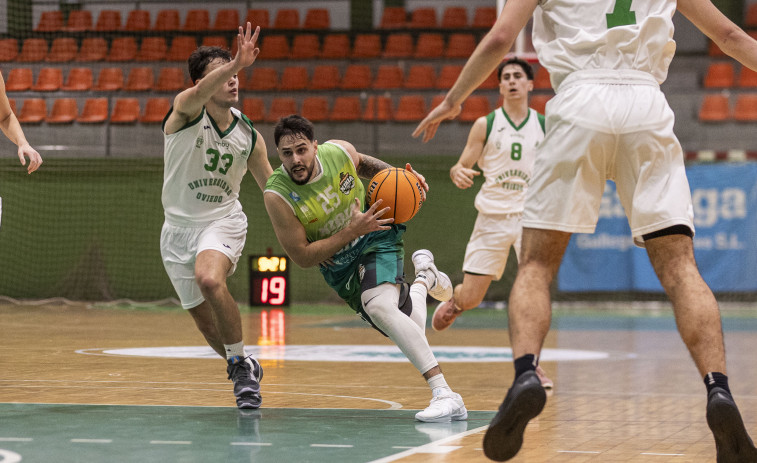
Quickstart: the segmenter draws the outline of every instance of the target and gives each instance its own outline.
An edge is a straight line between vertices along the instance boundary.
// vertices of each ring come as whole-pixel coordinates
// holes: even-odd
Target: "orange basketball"
[[[410,171],[400,168],[386,168],[379,172],[371,179],[368,191],[369,206],[379,199],[383,199],[379,209],[389,206],[390,210],[381,218],[394,218],[394,224],[402,223],[411,219],[419,210],[423,202],[422,187],[417,177]]]

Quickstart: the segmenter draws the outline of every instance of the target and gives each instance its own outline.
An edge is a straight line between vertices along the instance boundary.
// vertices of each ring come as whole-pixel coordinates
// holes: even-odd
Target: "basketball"
[[[391,167],[378,172],[370,181],[368,192],[369,205],[373,204],[379,199],[383,199],[379,209],[389,206],[390,210],[381,218],[394,218],[394,224],[403,223],[411,219],[419,210],[423,202],[422,187],[417,177],[412,172],[405,169]]]

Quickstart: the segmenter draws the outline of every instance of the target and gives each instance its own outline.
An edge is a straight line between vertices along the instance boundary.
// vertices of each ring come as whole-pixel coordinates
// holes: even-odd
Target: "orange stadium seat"
[[[551,94],[532,94],[529,103],[529,107],[534,109],[541,114],[545,114],[545,110],[547,102],[555,95]]]
[[[186,61],[191,54],[197,47],[197,42],[195,36],[175,36],[171,41],[171,43],[166,54],[166,61]]]
[[[53,68],[45,67],[40,69],[36,82],[32,87],[31,90],[36,91],[41,91],[45,92],[50,91],[55,91],[59,90],[63,83],[62,69],[58,68]]]
[[[468,97],[464,102],[458,119],[463,122],[473,122],[478,118],[486,115],[491,112],[491,107],[487,97],[479,95],[474,95]]]
[[[441,23],[441,28],[458,29],[464,29],[468,27],[467,10],[465,7],[446,7],[444,10]]]
[[[182,31],[204,31],[210,29],[210,18],[209,11],[205,9],[188,9]]]
[[[201,45],[204,46],[210,46],[219,47],[223,49],[229,49],[227,38],[223,36],[213,35],[215,36],[205,36],[202,38]]]
[[[315,59],[320,55],[320,44],[318,34],[311,34],[299,34],[294,36],[291,51],[291,58],[296,59],[306,59],[310,60]]]
[[[476,46],[476,41],[473,34],[465,33],[454,33],[449,36],[447,45],[444,52],[444,58],[459,58],[464,59],[470,57]]]
[[[350,90],[362,90],[370,87],[372,80],[371,68],[367,65],[352,64],[347,66],[339,86],[341,89]]]
[[[278,88],[280,90],[292,91],[295,90],[303,90],[307,88],[309,78],[307,68],[303,66],[288,66],[283,69]]]
[[[275,16],[273,24],[273,29],[300,29],[300,24],[299,11],[296,9],[283,8],[278,10]]]
[[[543,66],[539,66],[536,70],[534,77],[534,90],[545,89],[552,89],[550,77],[548,70]]]
[[[350,55],[351,58],[378,58],[381,54],[381,39],[379,34],[371,33],[360,33],[355,36],[355,38]]]
[[[303,98],[301,115],[313,122],[320,122],[328,119],[329,113],[329,106],[327,97],[313,96]]]
[[[434,83],[436,80],[436,74],[433,66],[429,65],[412,65],[409,69],[407,74],[403,83],[403,87],[407,89],[420,89],[433,88]]]
[[[131,10],[128,14],[124,30],[137,32],[142,31],[146,31],[150,29],[151,23],[150,15],[149,11],[145,10]]]
[[[265,106],[262,98],[256,97],[248,97],[243,100],[243,107],[242,112],[250,119],[254,121],[261,121],[264,119],[265,111]]]
[[[750,69],[743,65],[739,75],[738,86],[744,88],[752,88],[757,87],[757,72]]]
[[[87,37],[82,40],[81,46],[77,55],[74,61],[81,62],[95,62],[104,60],[108,52],[108,46],[105,39],[101,37]]]
[[[0,62],[7,62],[15,60],[18,56],[19,50],[18,40],[14,38],[7,38],[5,39],[0,39]]]
[[[48,45],[46,40],[42,38],[28,38],[23,41],[20,54],[16,57],[16,61],[23,62],[37,62],[44,61],[48,52]]]
[[[138,99],[134,98],[117,98],[115,100],[113,110],[110,116],[109,121],[112,123],[124,124],[135,123],[139,120],[140,107]]]
[[[329,114],[329,120],[337,122],[346,122],[359,120],[361,116],[361,106],[359,97],[355,96],[336,96],[333,106]]]
[[[747,28],[757,28],[757,3],[749,2],[747,8],[746,15],[744,21],[744,26]]]
[[[9,98],[8,100],[11,111],[15,114],[17,114],[17,109],[16,100],[13,98]]]
[[[379,66],[377,70],[376,75],[371,85],[371,88],[376,89],[394,89],[401,88],[404,80],[404,73],[401,68],[397,65],[384,64]]]
[[[109,62],[120,62],[135,61],[138,47],[135,37],[128,36],[130,37],[117,37],[112,40],[109,52],[104,59]]]
[[[480,89],[485,89],[489,90],[498,89],[499,83],[497,77],[497,73],[496,68],[478,87]]]
[[[162,92],[175,92],[187,88],[184,71],[179,67],[165,67],[161,68],[155,81],[154,90]]]
[[[382,54],[382,58],[407,58],[412,55],[413,47],[413,39],[410,33],[391,33],[387,36],[385,45]]]
[[[393,114],[393,120],[400,122],[408,122],[419,121],[425,117],[426,113],[426,105],[424,97],[420,95],[406,94],[399,97],[398,103],[396,109]]]
[[[154,84],[154,72],[152,67],[134,67],[129,72],[123,89],[126,91],[136,91],[143,92],[151,90]]]
[[[78,117],[78,108],[76,100],[73,98],[59,98],[54,100],[52,108],[46,119],[46,123],[59,124],[71,123]]]
[[[46,119],[47,113],[46,101],[41,98],[32,98],[24,100],[20,112],[18,115],[18,120],[22,123],[40,123]]]
[[[291,52],[287,36],[283,35],[268,35],[263,38],[260,47],[260,51],[258,59],[289,59]]]
[[[703,83],[705,88],[729,88],[733,86],[735,81],[734,65],[730,62],[715,62],[709,64]]]
[[[413,56],[416,58],[441,58],[444,50],[444,39],[441,33],[421,33],[418,37],[415,50]]]
[[[63,29],[63,24],[64,22],[62,10],[55,10],[53,11],[45,11],[41,13],[40,19],[34,31],[37,32],[57,32]]]
[[[100,70],[95,84],[92,90],[105,91],[113,91],[122,90],[124,81],[123,69],[118,67],[108,67]]]
[[[118,31],[122,29],[121,13],[117,10],[103,10],[99,13],[94,29],[96,31],[101,31],[105,32]]]
[[[45,60],[49,62],[69,62],[75,59],[78,52],[78,45],[76,39],[64,37],[58,37],[53,40],[49,52]]]
[[[470,27],[476,28],[485,29],[490,29],[496,21],[497,17],[497,11],[495,7],[477,7],[474,12],[474,16]]]
[[[338,87],[340,80],[340,73],[338,67],[335,65],[318,65],[314,68],[309,88],[312,90],[332,90]]]
[[[33,73],[31,68],[11,68],[6,77],[5,86],[6,91],[11,92],[17,92],[30,90],[34,83],[33,78]]]
[[[348,35],[344,33],[331,33],[333,34],[328,34],[324,37],[320,57],[330,59],[344,59],[348,56],[350,48],[350,40]]]
[[[392,116],[392,104],[390,96],[375,96],[371,95],[366,100],[366,104],[362,116],[362,120],[369,121],[376,121],[385,122],[391,120]]]
[[[168,47],[164,36],[150,36],[142,38],[140,46],[135,58],[136,61],[161,61],[165,60]]]
[[[158,11],[155,25],[153,29],[156,31],[175,31],[180,29],[180,20],[179,11],[175,9],[166,9]]]
[[[733,117],[736,121],[743,122],[757,122],[757,94],[752,93],[748,94],[738,94],[733,113]]]
[[[92,69],[88,67],[76,67],[69,70],[65,83],[62,85],[61,90],[68,91],[87,91],[91,89],[94,81]]]
[[[251,74],[246,86],[249,90],[262,91],[271,91],[277,89],[279,84],[278,72],[275,68],[269,67],[253,67],[251,70]]]
[[[265,121],[273,123],[277,122],[282,117],[298,113],[296,99],[289,97],[274,97],[271,102],[268,112],[265,117]]]
[[[93,19],[91,11],[87,10],[73,10],[69,12],[65,30],[71,32],[84,32],[93,30]]]
[[[397,29],[406,27],[407,23],[407,14],[404,7],[389,6],[384,8],[381,20],[379,26],[380,29]]]
[[[217,12],[214,22],[212,26],[212,30],[217,31],[237,31],[240,25],[245,26],[240,23],[239,11],[236,9],[222,9]]]
[[[76,122],[83,123],[100,123],[105,122],[108,118],[109,111],[107,98],[86,98],[82,111],[76,119]]]
[[[140,117],[139,122],[148,124],[153,123],[162,123],[168,112],[171,106],[171,102],[168,98],[162,97],[153,97],[147,99],[145,104],[144,111]]]
[[[700,121],[707,122],[720,122],[728,120],[731,116],[730,109],[730,105],[728,96],[717,94],[708,94],[703,97],[698,116]]]
[[[432,29],[438,27],[435,8],[431,7],[420,7],[422,8],[417,8],[410,13],[410,20],[406,26],[412,28]]]
[[[270,15],[268,10],[264,9],[248,9],[246,16],[245,23],[250,22],[253,28],[259,25],[261,29],[267,29],[270,24]]]
[[[461,72],[463,67],[462,65],[443,65],[439,73],[438,77],[433,86],[438,89],[447,90],[453,86]]]
[[[303,24],[303,29],[314,30],[325,30],[330,29],[330,14],[328,9],[324,8],[312,8],[307,10]]]

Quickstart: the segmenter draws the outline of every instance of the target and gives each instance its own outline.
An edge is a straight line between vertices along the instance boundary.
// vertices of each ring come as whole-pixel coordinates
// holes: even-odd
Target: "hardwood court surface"
[[[223,362],[201,353],[204,343],[188,315],[180,309],[137,309],[76,306],[0,305],[0,462],[209,462],[466,462],[487,461],[481,450],[481,438],[512,379],[512,365],[501,352],[508,343],[505,312],[481,309],[464,315],[449,331],[427,333],[451,386],[463,396],[470,414],[469,421],[434,425],[414,421],[413,414],[428,405],[430,394],[424,381],[407,361],[397,363],[391,342],[362,323],[345,307],[309,311],[299,306],[277,318],[267,311],[263,321],[259,309],[243,313],[246,343],[264,359],[263,408],[243,414],[236,410]],[[556,310],[542,365],[556,385],[542,414],[527,427],[524,446],[513,462],[714,462],[714,443],[704,418],[706,391],[677,333],[669,309],[659,311],[601,310],[584,311]],[[725,310],[724,324],[731,387],[751,435],[757,435],[757,369],[754,363],[757,327],[754,310]],[[357,355],[360,361],[343,361],[341,354]]]

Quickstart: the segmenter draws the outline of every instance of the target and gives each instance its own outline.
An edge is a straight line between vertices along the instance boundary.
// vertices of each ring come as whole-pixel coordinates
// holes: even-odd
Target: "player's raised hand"
[[[29,164],[27,168],[28,175],[30,174],[38,169],[43,162],[41,157],[39,153],[32,147],[28,144],[23,144],[18,147],[18,156],[22,165],[22,166],[26,166],[26,158],[29,157]]]
[[[461,112],[461,106],[451,106],[445,99],[437,106],[421,121],[412,134],[412,136],[416,138],[423,135],[422,140],[425,143],[434,137],[440,123],[447,119],[453,119]]]
[[[453,182],[458,188],[463,189],[467,189],[473,185],[473,178],[481,174],[481,172],[474,169],[468,168],[458,163],[450,169],[450,177]]]
[[[387,207],[378,209],[382,202],[381,198],[375,202],[363,213],[360,209],[360,201],[356,197],[352,207],[352,216],[349,225],[353,232],[360,236],[367,234],[374,231],[385,230],[389,230],[389,225],[395,220],[392,218],[382,219],[381,217],[391,209]]]
[[[429,187],[425,180],[425,177],[413,169],[410,163],[406,163],[405,169],[413,173],[417,178],[423,190],[423,196],[422,201],[426,201],[426,194],[429,190]]]
[[[239,69],[247,67],[254,63],[260,51],[260,50],[256,45],[260,30],[259,26],[256,26],[254,33],[252,33],[252,27],[250,22],[247,22],[245,30],[240,25],[237,40],[237,44],[238,46],[237,53],[234,59],[241,68]]]

